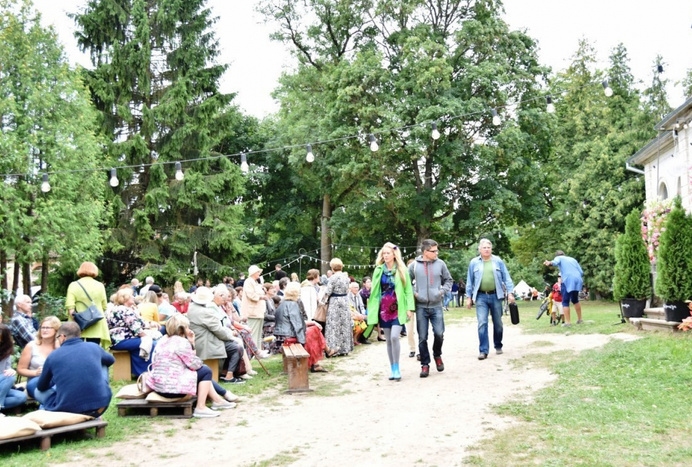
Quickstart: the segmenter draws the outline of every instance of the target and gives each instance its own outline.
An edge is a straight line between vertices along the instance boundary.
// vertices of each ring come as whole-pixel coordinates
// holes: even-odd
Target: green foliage
[[[70,69],[53,30],[42,28],[39,16],[28,1],[13,1],[3,0],[0,4],[0,112],[2,119],[0,173],[11,174],[0,186],[0,222],[2,229],[0,248],[14,254],[15,264],[27,264],[53,257],[59,258],[61,266],[75,270],[82,261],[95,258],[100,254],[104,235],[105,212],[104,199],[105,180],[90,171],[102,163],[103,142],[95,135],[97,117],[78,73]],[[50,191],[44,194],[40,189],[43,173],[49,175]]]
[[[680,198],[676,197],[673,208],[668,215],[664,224],[665,228],[660,237],[660,244],[657,257],[657,272],[655,286],[656,294],[668,302],[683,301],[692,297],[692,216],[685,213],[682,207]]]
[[[194,251],[215,259],[217,266],[247,259],[250,252],[242,238],[245,231],[243,200],[245,182],[238,166],[239,160],[231,161],[223,155],[248,151],[248,140],[256,125],[254,119],[243,117],[231,103],[233,95],[219,93],[218,81],[228,67],[214,63],[220,51],[211,28],[215,20],[203,0],[123,0],[117,1],[91,0],[80,14],[73,16],[77,24],[79,46],[90,53],[94,69],[84,73],[96,106],[101,112],[101,130],[108,140],[109,160],[116,166],[129,166],[117,172],[121,183],[110,193],[111,233],[106,246],[106,254],[115,260],[103,265],[105,282],[121,283],[130,278],[142,264],[161,265],[155,275],[164,285],[189,274]],[[184,181],[174,180],[174,161],[195,160],[183,167]],[[218,279],[219,267],[214,265],[210,270],[199,271],[201,275]]]
[[[635,208],[642,205],[644,197],[643,181],[635,174],[625,170],[625,161],[654,135],[652,115],[644,110],[630,70],[627,52],[623,45],[616,46],[610,57],[610,68],[605,71],[595,69],[595,50],[588,42],[582,41],[569,67],[551,82],[551,94],[556,97],[556,119],[551,161],[546,165],[547,189],[543,214],[535,222],[537,229],[523,229],[524,234],[535,238],[522,242],[539,252],[548,253],[560,248],[578,259],[584,271],[584,280],[589,289],[601,296],[610,296],[613,279],[613,268],[603,266],[614,264],[614,246],[617,235],[624,230],[625,216]],[[614,94],[610,97],[605,96],[600,82],[607,77]],[[524,249],[522,255],[530,254],[530,250]]]
[[[430,236],[443,243],[457,243],[459,238],[476,238],[480,231],[495,230],[525,215],[526,209],[541,202],[538,162],[548,154],[549,120],[541,109],[543,100],[534,83],[546,70],[538,65],[535,42],[523,33],[511,30],[501,18],[501,5],[494,1],[453,2],[444,10],[419,1],[389,2],[287,1],[261,3],[265,15],[280,25],[275,37],[291,45],[300,62],[295,72],[283,76],[276,94],[282,106],[276,123],[278,146],[312,140],[316,159],[310,166],[305,161],[305,147],[276,157],[288,158],[295,179],[288,178],[283,164],[271,164],[266,182],[286,188],[283,199],[270,200],[262,208],[272,214],[296,209],[291,204],[308,201],[308,217],[268,218],[266,230],[315,231],[321,214],[329,219],[329,235],[334,243],[355,243],[360,238],[373,245],[388,240],[410,245]],[[510,102],[520,102],[514,119],[498,127],[491,123],[490,108],[502,108]],[[381,147],[376,153],[368,150],[366,135],[373,132]],[[444,135],[438,141],[429,137],[433,120]],[[329,204],[327,211],[319,209],[325,199]],[[344,137],[363,134],[360,140]]]
[[[615,248],[615,264],[613,282],[613,296],[616,301],[624,298],[645,299],[651,295],[651,268],[646,247],[641,234],[640,210],[634,209],[626,218],[625,232],[618,237]]]

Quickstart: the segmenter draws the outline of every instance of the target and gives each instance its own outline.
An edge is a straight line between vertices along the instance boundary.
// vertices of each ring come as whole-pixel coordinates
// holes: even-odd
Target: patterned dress
[[[381,286],[381,290],[379,322],[380,327],[386,328],[390,328],[394,325],[401,325],[398,319],[397,297],[395,292],[394,275],[395,270],[389,271],[385,265],[383,271],[380,282]]]
[[[349,300],[347,295],[350,283],[349,277],[344,272],[337,272],[330,277],[326,289],[326,294],[329,298],[328,303],[325,331],[326,342],[329,349],[335,349],[341,354],[349,354],[353,349],[353,342],[352,323]]]

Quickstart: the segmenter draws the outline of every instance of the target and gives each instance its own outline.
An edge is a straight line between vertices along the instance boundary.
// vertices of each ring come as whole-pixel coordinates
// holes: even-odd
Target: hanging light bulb
[[[552,98],[551,96],[547,96],[546,99],[547,104],[546,111],[549,113],[555,113],[555,107],[553,103]]]
[[[537,227],[534,225],[536,224],[532,222],[531,227],[533,228]]]
[[[184,178],[184,174],[182,170],[181,164],[180,162],[176,162],[175,165],[175,179],[179,181],[182,181]]]
[[[310,163],[314,162],[315,158],[315,157],[312,151],[312,147],[309,143],[307,146],[306,162]]]
[[[548,222],[552,222],[552,218],[550,215],[548,220],[550,221]]]
[[[119,181],[117,177],[117,172],[115,168],[110,169],[110,178],[109,182],[110,186],[114,188],[118,186],[119,185]]]
[[[437,140],[441,137],[440,133],[437,128],[437,125],[434,121],[432,124],[432,129],[431,136],[433,140]]]
[[[44,173],[42,176],[41,192],[45,193],[49,192],[51,188],[49,181],[48,174]]]
[[[247,174],[249,170],[249,166],[247,162],[247,157],[245,153],[241,153],[241,171],[245,174]]]
[[[606,97],[610,97],[613,95],[613,91],[611,87],[610,87],[607,79],[602,82],[602,85],[604,89],[604,93]]]
[[[368,140],[369,138],[370,147],[371,151],[376,152],[379,148],[377,141],[373,134],[369,134]]]
[[[503,122],[498,114],[497,110],[493,108],[491,111],[492,115],[492,121],[493,125],[498,126]]]

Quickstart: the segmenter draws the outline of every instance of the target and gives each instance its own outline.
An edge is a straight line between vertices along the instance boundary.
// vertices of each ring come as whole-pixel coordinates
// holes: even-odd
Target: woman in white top
[[[35,389],[45,361],[49,354],[60,346],[57,337],[57,332],[61,324],[60,320],[54,316],[48,316],[43,319],[41,323],[35,340],[29,342],[23,349],[17,364],[17,372],[22,376],[27,377],[28,381],[26,387],[28,395],[33,398]]]

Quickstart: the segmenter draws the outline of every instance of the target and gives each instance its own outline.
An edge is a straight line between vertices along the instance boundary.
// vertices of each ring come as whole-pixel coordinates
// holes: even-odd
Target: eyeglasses
[[[55,328],[48,326],[42,326],[41,325],[40,330],[52,330]]]
[[[428,252],[433,253],[437,253],[440,251],[438,250],[428,250]]]

